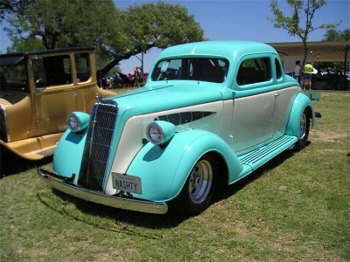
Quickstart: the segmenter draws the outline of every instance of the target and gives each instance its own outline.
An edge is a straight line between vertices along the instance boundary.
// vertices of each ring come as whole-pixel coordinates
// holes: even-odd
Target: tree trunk
[[[98,81],[102,79],[109,71],[121,61],[129,58],[138,54],[142,52],[143,53],[152,48],[156,46],[155,45],[153,42],[152,44],[148,44],[146,48],[140,49],[142,48],[136,48],[129,52],[121,56],[115,56],[115,58],[101,69],[102,70],[98,70],[97,75]],[[143,66],[143,61],[142,64]]]
[[[144,52],[142,52],[141,55],[141,76],[143,82],[144,72]]]
[[[122,56],[117,56],[110,62],[102,68],[103,69],[98,70],[97,75],[98,80],[100,80],[115,66],[122,60],[130,58],[130,57],[135,55],[139,53],[137,52],[130,52]]]
[[[303,85],[304,71],[305,64],[307,60],[308,54],[308,48],[307,43],[305,39],[301,40],[303,41],[304,51],[304,55],[300,70],[299,79],[300,77],[299,82],[301,83],[302,87]]]
[[[97,71],[97,78],[99,82],[112,68],[118,64],[121,59],[117,58],[115,58],[101,69]]]

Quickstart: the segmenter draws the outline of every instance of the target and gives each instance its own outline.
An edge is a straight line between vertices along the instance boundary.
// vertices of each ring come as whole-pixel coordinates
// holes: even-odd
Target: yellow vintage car
[[[96,101],[96,95],[104,97],[115,95],[110,91],[103,90],[97,86],[96,69],[96,58],[94,48],[72,48],[70,49],[60,49],[36,52],[5,54],[0,56],[0,156],[4,147],[23,158],[31,160],[39,160],[52,154],[62,133],[67,127],[66,121],[68,114],[74,111],[89,112],[92,106]],[[2,162],[0,157],[0,175]]]

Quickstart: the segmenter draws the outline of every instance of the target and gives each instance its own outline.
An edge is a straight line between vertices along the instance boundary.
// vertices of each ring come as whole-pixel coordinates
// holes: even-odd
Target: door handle
[[[281,95],[279,93],[275,93],[274,96],[275,97],[277,97]]]

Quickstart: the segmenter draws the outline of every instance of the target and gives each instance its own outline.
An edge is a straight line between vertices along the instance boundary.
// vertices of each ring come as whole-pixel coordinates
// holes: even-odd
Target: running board
[[[246,176],[251,173],[255,170],[263,165],[270,160],[284,151],[289,148],[298,141],[298,138],[294,136],[289,136],[285,135],[270,143],[250,152],[243,155],[239,156],[239,160],[243,167],[238,179],[234,181],[234,182]]]

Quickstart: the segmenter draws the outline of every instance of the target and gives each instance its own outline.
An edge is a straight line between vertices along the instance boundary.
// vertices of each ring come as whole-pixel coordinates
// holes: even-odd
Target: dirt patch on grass
[[[344,153],[345,154],[349,152],[350,151],[339,149],[324,149],[321,151],[332,153]]]
[[[325,142],[336,142],[340,140],[349,140],[349,133],[347,132],[341,131],[335,132],[329,131],[311,130],[312,140],[316,141]]]
[[[325,97],[334,96],[334,94],[338,94],[346,96],[350,96],[350,92],[348,91],[321,91],[321,97]],[[314,92],[318,92],[320,91],[314,90]]]

